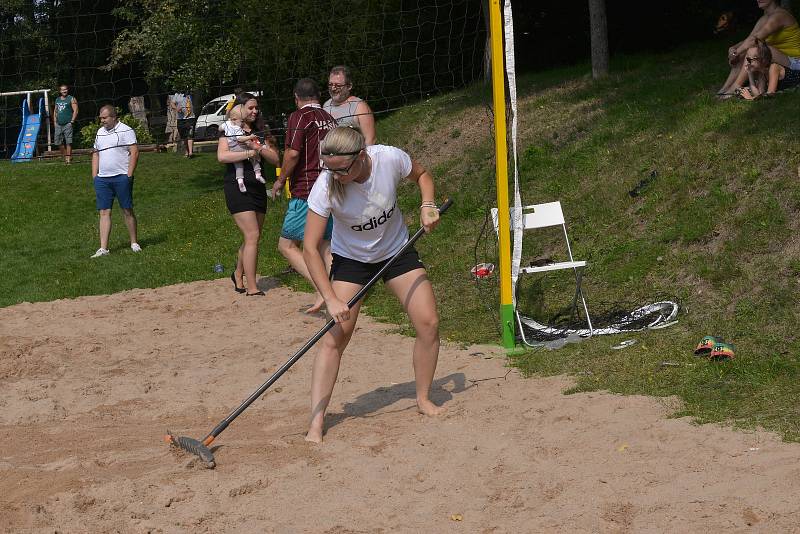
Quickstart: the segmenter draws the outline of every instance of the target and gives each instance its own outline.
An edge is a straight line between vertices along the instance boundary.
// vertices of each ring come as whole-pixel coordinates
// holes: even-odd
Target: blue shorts
[[[302,241],[304,237],[305,224],[308,207],[306,200],[297,198],[290,198],[281,233],[281,237],[295,241]],[[333,218],[329,217],[323,238],[329,241],[331,240],[333,224]]]
[[[112,209],[114,196],[118,199],[119,207],[126,209],[133,209],[133,177],[129,177],[124,174],[114,176],[108,177],[94,177],[94,186],[96,194],[96,206],[98,210]]]

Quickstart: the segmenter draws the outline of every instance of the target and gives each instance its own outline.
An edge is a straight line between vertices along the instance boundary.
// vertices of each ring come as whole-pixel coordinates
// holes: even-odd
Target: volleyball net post
[[[507,349],[516,349],[514,318],[514,309],[511,276],[511,253],[508,181],[508,163],[504,59],[503,42],[503,30],[500,0],[491,0],[489,8],[490,14],[491,72],[493,104],[496,171],[495,170],[497,198],[498,218],[500,296],[500,313],[502,346]]]

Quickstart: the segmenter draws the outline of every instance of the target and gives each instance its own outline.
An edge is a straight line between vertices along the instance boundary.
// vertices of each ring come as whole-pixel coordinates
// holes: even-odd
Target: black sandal
[[[258,292],[250,293],[246,293],[246,296],[265,296],[265,293],[262,291],[256,291]]]
[[[231,281],[233,282],[234,288],[237,293],[244,293],[246,292],[246,288],[241,288],[237,285],[235,277],[235,270],[231,275]]]

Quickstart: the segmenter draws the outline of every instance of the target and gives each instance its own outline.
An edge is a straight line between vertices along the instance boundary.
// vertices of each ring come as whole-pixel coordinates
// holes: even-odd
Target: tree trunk
[[[609,71],[609,57],[605,0],[589,0],[590,22],[591,50],[592,76],[596,79],[607,76]]]

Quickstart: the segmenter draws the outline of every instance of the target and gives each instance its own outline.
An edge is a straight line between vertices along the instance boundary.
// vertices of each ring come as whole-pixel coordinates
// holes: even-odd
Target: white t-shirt
[[[372,175],[362,184],[352,182],[346,185],[344,199],[341,204],[328,196],[330,171],[324,171],[316,181],[308,198],[308,207],[315,213],[323,217],[333,216],[332,252],[347,258],[366,263],[375,263],[391,258],[408,241],[408,231],[397,203],[397,185],[411,173],[412,163],[408,154],[395,147],[379,145],[365,147],[372,163]]]
[[[119,121],[112,129],[108,130],[102,125],[98,130],[93,148],[98,151],[99,160],[98,177],[109,177],[128,173],[130,154],[130,145],[138,143],[134,130],[125,124]]]
[[[239,152],[247,150],[244,146],[237,141],[236,138],[245,135],[243,128],[234,124],[229,119],[223,123],[223,132],[228,144],[229,150]]]

